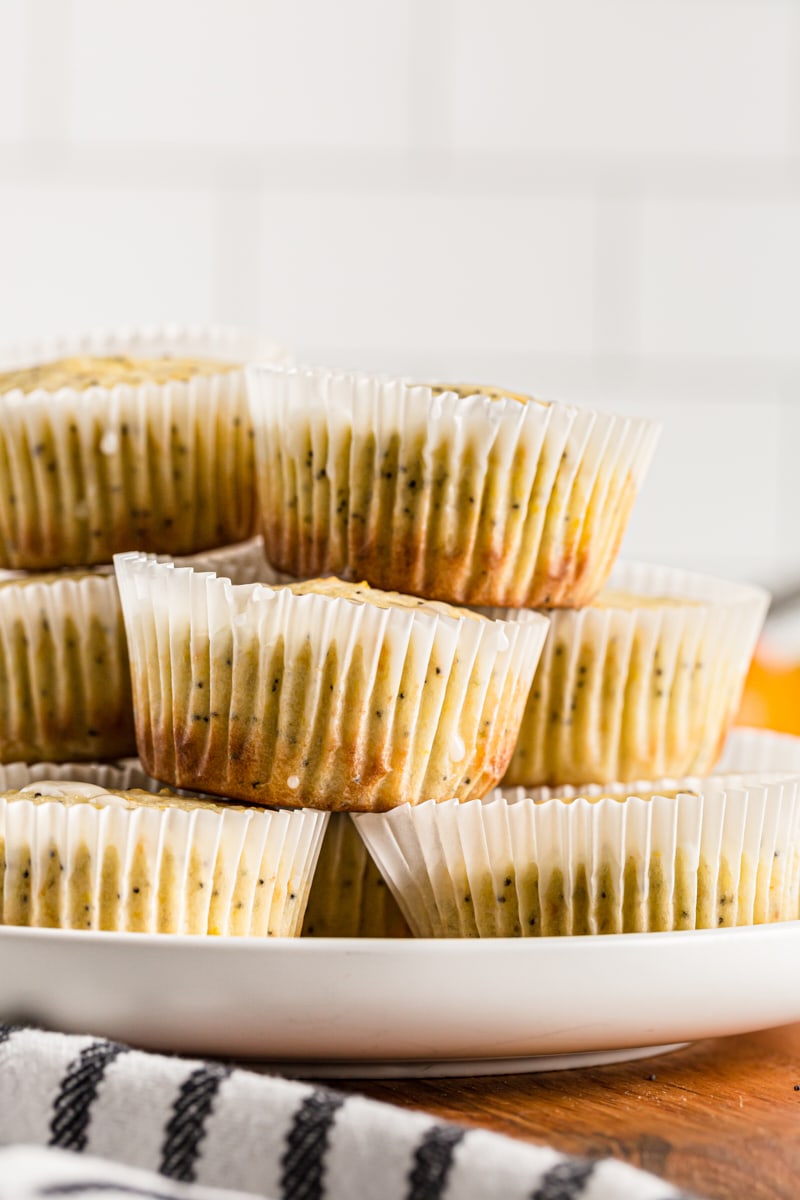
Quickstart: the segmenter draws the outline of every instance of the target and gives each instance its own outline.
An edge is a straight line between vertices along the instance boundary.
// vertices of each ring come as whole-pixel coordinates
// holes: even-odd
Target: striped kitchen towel
[[[676,1200],[684,1194],[660,1180],[614,1160],[590,1162],[477,1129],[467,1129],[353,1095],[222,1065],[139,1052],[109,1041],[0,1025],[0,1148],[0,1190],[0,1199],[138,1197],[142,1200],[232,1200],[243,1196],[279,1200],[538,1200]]]

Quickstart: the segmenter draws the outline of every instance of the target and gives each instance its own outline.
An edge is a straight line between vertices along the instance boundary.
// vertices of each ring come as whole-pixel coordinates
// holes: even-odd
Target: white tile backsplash
[[[713,572],[718,564],[741,564],[735,575],[748,574],[756,568],[764,579],[772,579],[780,567],[780,535],[774,519],[779,499],[779,483],[775,465],[780,452],[782,433],[782,404],[768,399],[719,403],[690,395],[677,400],[615,406],[633,414],[653,415],[663,422],[662,436],[622,548],[626,557],[664,561]]]
[[[644,204],[642,223],[641,286],[641,350],[653,353],[797,356],[800,346],[800,202],[747,203],[733,199],[724,204],[714,201],[653,201]]]
[[[260,324],[307,359],[432,377],[492,381],[538,395],[659,417],[666,428],[625,544],[625,554],[769,581],[800,577],[800,336],[800,0],[395,0],[292,0],[0,0],[0,329],[5,340],[41,332],[167,319]]]
[[[25,82],[26,136],[34,145],[51,146],[66,135],[69,103],[69,62],[65,47],[70,37],[72,12],[70,4],[64,0],[24,0],[27,53],[25,57]]]
[[[368,0],[291,0],[114,0],[74,0],[71,130],[76,140],[189,143],[213,146],[404,145],[408,141],[410,72],[409,0],[379,6]]]
[[[783,572],[790,576],[790,581],[800,589],[800,388],[792,397],[785,400],[782,406],[779,455],[773,468],[778,484],[778,501],[773,520],[783,558],[792,568]]]
[[[7,48],[3,56],[3,64],[0,73],[0,142],[22,140],[26,134],[26,70],[29,41],[27,34],[25,0],[4,0],[0,5],[0,47]]]
[[[457,144],[461,147],[542,150],[583,154],[779,154],[787,150],[791,135],[794,76],[794,0],[531,0],[458,0],[453,9],[454,130]]]
[[[315,193],[273,195],[265,200],[262,215],[260,320],[278,327],[285,338],[312,352],[366,346],[411,353],[450,349],[591,351],[593,335],[593,208],[589,200],[566,197],[532,198],[499,193],[490,195],[410,193],[337,194]]]
[[[640,325],[638,277],[641,251],[642,215],[641,195],[635,191],[623,196],[598,196],[595,213],[595,347],[598,351],[614,354],[627,354],[640,343]]]
[[[191,192],[63,189],[0,186],[0,258],[4,281],[0,293],[0,328],[6,341],[86,328],[155,323],[177,319],[200,322],[214,318],[214,279],[213,204],[210,197]]]

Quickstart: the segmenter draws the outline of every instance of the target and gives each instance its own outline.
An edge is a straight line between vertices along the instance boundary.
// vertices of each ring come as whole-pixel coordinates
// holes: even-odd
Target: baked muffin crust
[[[285,588],[296,595],[316,594],[366,604],[383,609],[399,608],[448,617],[464,617],[475,620],[487,620],[485,616],[472,610],[444,603],[398,593],[383,591],[364,582],[355,584],[333,577],[322,577],[315,579],[279,586],[275,590]]]
[[[175,381],[185,382],[196,376],[211,376],[239,369],[239,364],[212,360],[174,357],[140,358],[123,355],[111,356],[74,356],[0,373],[0,396],[18,389],[26,393],[39,389],[54,392],[65,387],[80,391],[93,387],[111,388],[120,384],[137,386],[149,382],[163,384]]]

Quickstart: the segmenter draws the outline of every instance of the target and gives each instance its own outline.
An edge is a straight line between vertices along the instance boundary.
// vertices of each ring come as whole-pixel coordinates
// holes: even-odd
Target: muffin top
[[[294,595],[316,594],[334,598],[346,599],[354,603],[368,604],[383,609],[400,608],[456,618],[464,617],[481,621],[489,619],[481,614],[441,602],[425,600],[418,597],[371,588],[366,582],[350,583],[334,577],[325,577],[284,585],[277,585],[274,590],[290,590]]]
[[[42,364],[0,373],[0,395],[16,390],[27,393],[37,389],[53,392],[65,387],[80,391],[97,386],[110,388],[120,384],[137,385],[149,382],[160,384],[176,381],[186,382],[193,377],[214,375],[238,369],[239,364],[212,360],[174,357],[138,358],[120,355],[103,357],[79,356],[65,358]]]
[[[165,789],[156,794],[139,789],[123,791],[106,789],[83,781],[41,780],[19,789],[0,793],[0,798],[7,801],[26,800],[38,804],[55,802],[67,806],[87,803],[95,807],[111,806],[132,810],[140,807],[153,808],[162,811],[173,808],[191,811],[199,809],[219,814],[230,809],[237,811],[248,811],[251,806],[214,803],[211,799],[179,796]],[[254,807],[252,811],[261,811]]]
[[[640,609],[657,609],[667,607],[697,607],[701,602],[686,597],[670,596],[646,595],[611,589],[604,589],[592,602],[592,607],[608,609],[620,609],[628,611]]]
[[[495,794],[511,800],[532,799],[536,804],[556,800],[569,804],[579,799],[592,803],[606,800],[624,803],[630,799],[649,801],[658,798],[673,800],[688,795],[697,798],[720,791],[758,789],[777,783],[791,781],[794,776],[789,772],[713,774],[702,779],[693,776],[680,780],[673,779],[651,782],[616,782],[608,784],[566,785],[560,787],[516,788],[499,788]]]
[[[653,784],[642,786],[635,783],[619,785],[592,785],[581,787],[558,789],[551,789],[548,799],[559,799],[566,803],[571,803],[580,798],[591,803],[596,803],[605,800],[623,803],[630,799],[637,799],[645,801],[651,801],[656,798],[675,800],[682,795],[700,796],[696,781],[687,781],[685,786],[668,785],[663,787]],[[538,802],[546,797],[534,796]]]
[[[461,398],[465,398],[478,395],[493,400],[511,399],[522,404],[534,404],[550,408],[550,403],[527,395],[492,386],[465,384],[454,384],[438,383],[429,385],[433,397],[447,393],[453,393]]]
[[[665,780],[658,782],[633,782],[623,783],[547,786],[531,788],[506,786],[498,788],[484,797],[484,803],[490,803],[494,800],[516,803],[532,801],[538,805],[550,802],[557,802],[568,805],[581,801],[594,805],[603,801],[625,803],[630,800],[636,800],[649,802],[657,798],[673,800],[686,795],[701,797],[701,781],[694,777],[683,780]]]

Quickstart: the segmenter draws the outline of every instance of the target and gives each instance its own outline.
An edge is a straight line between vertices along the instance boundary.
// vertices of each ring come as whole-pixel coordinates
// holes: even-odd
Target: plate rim
[[[51,929],[22,926],[0,926],[0,961],[16,967],[0,976],[0,1020],[78,1033],[91,1026],[96,1035],[157,1052],[253,1062],[316,1063],[333,1079],[337,1064],[360,1063],[353,1076],[392,1077],[387,1064],[406,1063],[397,1076],[430,1074],[425,1064],[436,1063],[435,1075],[452,1075],[461,1060],[475,1065],[468,1074],[497,1073],[497,1062],[672,1045],[800,1021],[800,919],[759,925],[655,933],[476,939],[334,939],[256,938]],[[775,987],[751,986],[744,1004],[738,996],[737,979],[759,962]],[[651,1004],[644,1015],[620,1022],[620,1008],[640,986]],[[530,981],[547,978],[549,999],[534,1010],[527,1003]],[[664,1007],[664,996],[688,973],[693,978],[675,1009]],[[298,990],[323,977],[331,983],[298,1010]],[[601,983],[589,1006],[574,999],[587,993],[580,982],[596,971]],[[54,998],[52,969],[66,970],[75,979]],[[707,988],[725,999],[710,1025],[706,1015]],[[245,1004],[248,1020],[233,1027],[230,1016]],[[434,1022],[428,1025],[431,994],[439,998]],[[386,1041],[386,1006],[393,1014],[392,1036]],[[500,1012],[510,1021],[499,1038],[496,1020]],[[564,1007],[558,997],[566,986],[573,999]],[[502,980],[500,999],[493,993]]]
[[[102,945],[134,945],[166,951],[178,947],[209,947],[221,953],[259,948],[258,953],[320,955],[335,951],[367,955],[379,951],[390,951],[398,956],[443,949],[460,953],[473,953],[477,945],[483,947],[480,954],[509,953],[522,955],[535,953],[533,947],[559,948],[571,953],[568,947],[579,948],[585,953],[591,945],[597,948],[590,953],[608,953],[610,947],[666,946],[695,944],[699,942],[766,939],[789,935],[800,938],[800,919],[707,929],[654,931],[610,934],[554,935],[538,937],[392,938],[360,938],[264,937],[68,929],[34,926],[0,925],[0,939],[36,939]]]

